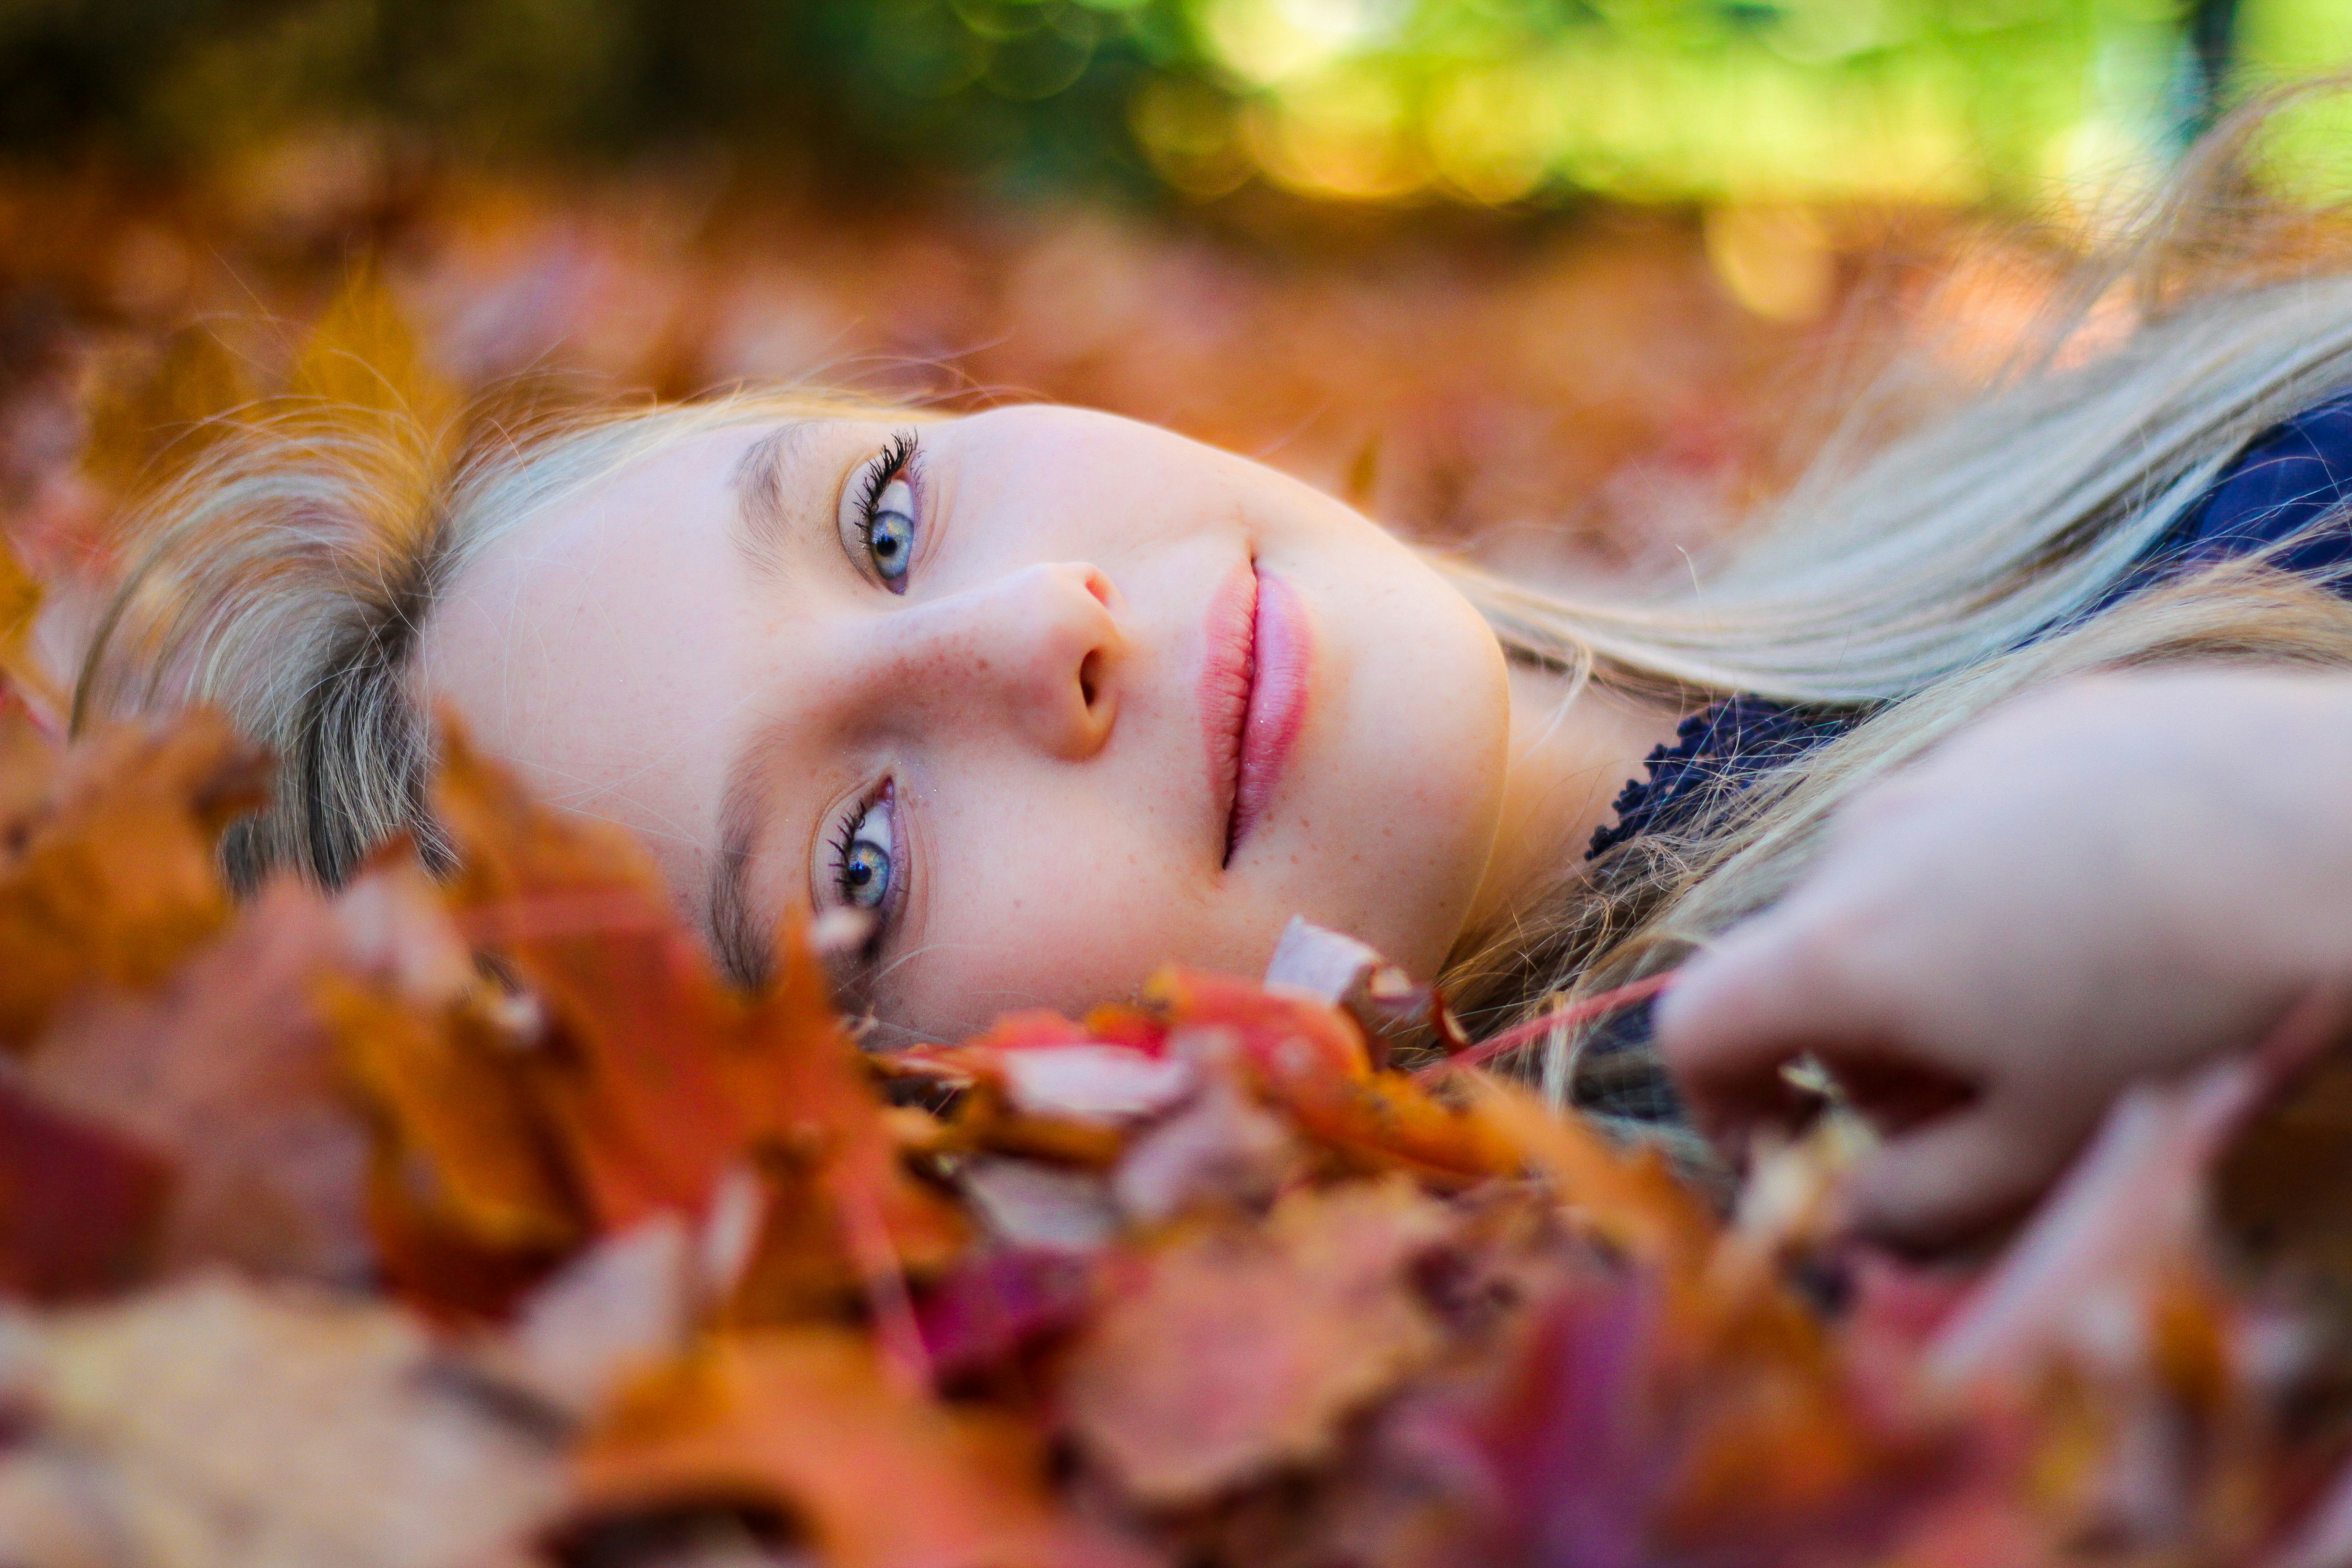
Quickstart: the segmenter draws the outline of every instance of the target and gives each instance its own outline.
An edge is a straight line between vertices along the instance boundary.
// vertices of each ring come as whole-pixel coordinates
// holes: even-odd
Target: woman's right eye
[[[919,480],[915,469],[917,445],[912,434],[901,433],[856,471],[843,491],[838,522],[844,544],[860,566],[893,593],[903,593],[918,542]]]

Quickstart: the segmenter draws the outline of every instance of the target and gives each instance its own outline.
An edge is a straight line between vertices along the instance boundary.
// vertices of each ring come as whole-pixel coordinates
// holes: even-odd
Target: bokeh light
[[[709,138],[767,156],[793,148],[830,179],[883,183],[942,169],[1013,187],[1125,186],[1214,201],[1252,182],[1332,202],[1507,204],[1601,196],[1730,203],[2032,201],[2163,163],[2233,94],[2352,59],[2352,7],[2334,0],[116,0],[62,5],[0,5],[0,148],[52,153],[97,141],[131,158],[182,158],[329,114],[391,126],[475,157],[622,152],[680,139]],[[2278,178],[2322,190],[2339,184],[2347,110],[2315,108],[2275,138]]]

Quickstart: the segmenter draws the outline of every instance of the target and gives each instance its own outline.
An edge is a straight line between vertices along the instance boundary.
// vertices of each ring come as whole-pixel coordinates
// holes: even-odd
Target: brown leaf
[[[150,362],[135,374],[119,374],[100,384],[89,409],[89,434],[81,458],[84,472],[111,494],[127,500],[163,485],[199,457],[227,426],[214,422],[250,408],[258,391],[250,370],[208,324],[192,324],[167,335]]]
[[[1449,1233],[1446,1212],[1401,1180],[1289,1194],[1261,1227],[1228,1217],[1183,1226],[1134,1258],[1126,1277],[1114,1266],[1110,1299],[1073,1351],[1063,1392],[1071,1430],[1136,1501],[1155,1509],[1192,1505],[1284,1466],[1312,1462],[1328,1453],[1341,1422],[1381,1395],[1439,1351],[1440,1331],[1410,1287],[1411,1264]]]
[[[282,879],[267,887],[222,937],[151,994],[107,992],[76,1001],[41,1038],[26,1064],[27,1080],[55,1102],[129,1134],[169,1156],[180,1173],[162,1235],[162,1266],[172,1270],[207,1261],[230,1261],[258,1273],[356,1286],[373,1273],[362,1202],[368,1146],[366,1130],[349,1104],[330,1038],[310,1003],[314,974],[342,961],[342,939],[322,898],[306,886]]]
[[[1655,1147],[1624,1150],[1615,1147],[1581,1117],[1555,1114],[1527,1093],[1481,1075],[1469,1079],[1478,1114],[1496,1133],[1514,1141],[1529,1166],[1548,1177],[1560,1199],[1592,1234],[1631,1256],[1681,1271],[1697,1270],[1712,1259],[1720,1226],[1690,1187],[1678,1179]]]
[[[501,1037],[480,996],[423,1013],[385,994],[336,1002],[358,1081],[384,1125],[397,1171],[378,1187],[387,1258],[402,1259],[404,1284],[431,1300],[436,1271],[447,1273],[452,1305],[492,1306],[571,1246],[669,1214],[700,1216],[730,1173],[756,1172],[763,1187],[733,1310],[756,1321],[829,1310],[879,1273],[939,1268],[962,1246],[965,1227],[948,1204],[908,1176],[880,1100],[830,1005],[823,974],[795,931],[788,933],[776,985],[755,1000],[726,987],[683,927],[643,849],[616,827],[542,809],[453,734],[438,795],[461,857],[450,900],[461,924],[509,968],[546,1018],[530,1038]]]
[[[1000,1413],[949,1406],[898,1384],[861,1335],[806,1327],[723,1336],[677,1368],[640,1385],[588,1447],[580,1466],[583,1509],[593,1517],[657,1507],[677,1499],[737,1499],[781,1507],[831,1568],[1108,1568],[1135,1561],[1135,1554],[1056,1518],[1047,1489],[1043,1445],[1025,1426]]]
[[[32,821],[0,868],[0,1044],[23,1047],[67,997],[96,984],[151,987],[173,971],[186,953],[226,924],[231,906],[214,856],[220,829],[260,801],[265,764],[216,714],[186,714],[171,730],[117,729],[79,745],[66,756],[47,808]],[[0,734],[0,742],[17,749],[31,743],[21,729]]]
[[[29,1413],[27,1432],[0,1457],[0,1476],[21,1464],[74,1465],[85,1483],[78,1500],[99,1517],[128,1562],[203,1568],[467,1568],[546,1516],[563,1492],[562,1468],[541,1435],[467,1392],[415,1320],[395,1309],[270,1290],[211,1277],[110,1307],[7,1323],[0,1333],[0,1377]]]
[[[2222,1233],[2244,1259],[2291,1278],[2305,1289],[2316,1291],[2334,1308],[2338,1322],[2352,1322],[2352,1050],[2340,1049],[2321,1060],[2237,1136],[2215,1165],[2212,1199]]]
[[[568,1185],[550,1127],[520,1058],[524,1049],[470,996],[429,1011],[407,1007],[394,998],[332,974],[319,981],[319,1005],[344,1043],[344,1068],[380,1124],[378,1178],[397,1190],[419,1224],[465,1236],[491,1251],[556,1258],[584,1238],[579,1203]]]
[[[43,816],[49,812],[63,768],[64,747],[20,710],[0,711],[0,851],[12,860],[20,852]]]
[[[35,702],[55,722],[67,708],[63,691],[35,649],[33,637],[45,595],[39,583],[26,569],[13,547],[0,538],[0,675],[21,694]]]

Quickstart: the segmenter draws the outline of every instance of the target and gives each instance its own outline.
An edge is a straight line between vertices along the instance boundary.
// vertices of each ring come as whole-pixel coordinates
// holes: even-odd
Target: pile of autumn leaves
[[[2352,1561],[2338,1236],[2352,1077],[2310,1040],[2131,1098],[2042,1217],[1972,1279],[1823,1251],[1844,1123],[1759,1160],[1727,1220],[1667,1171],[1472,1070],[1386,1071],[1350,1012],[1289,987],[1171,972],[1144,1008],[1009,1017],[984,1037],[886,1059],[863,1054],[830,1008],[822,968],[795,935],[769,994],[745,998],[717,980],[625,837],[541,809],[453,741],[436,793],[460,868],[439,884],[395,852],[332,899],[284,881],[236,906],[215,873],[218,833],[268,787],[266,765],[205,716],[62,747],[12,716],[0,750],[0,1561],[14,1568],[823,1563],[834,1568],[1759,1564],[2263,1563],[2292,1568]],[[1360,994],[1363,974],[1323,952],[1324,990]]]

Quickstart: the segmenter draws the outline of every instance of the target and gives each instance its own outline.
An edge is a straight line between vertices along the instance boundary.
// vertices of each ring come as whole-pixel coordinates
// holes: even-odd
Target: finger
[[[1765,916],[1686,964],[1653,1015],[1654,1037],[1661,1056],[1703,1121],[1735,1129],[1756,1120],[1784,1115],[1791,1102],[1780,1069],[1804,1052],[1901,1056],[1900,1023],[1834,925],[1793,908]]]
[[[1858,1166],[1843,1194],[1845,1227],[1859,1237],[1907,1253],[1932,1253],[1964,1245],[2025,1211],[2054,1175],[2056,1163],[2021,1139],[2013,1119],[1985,1104],[1970,1110],[1940,1119],[1885,1144]]]

